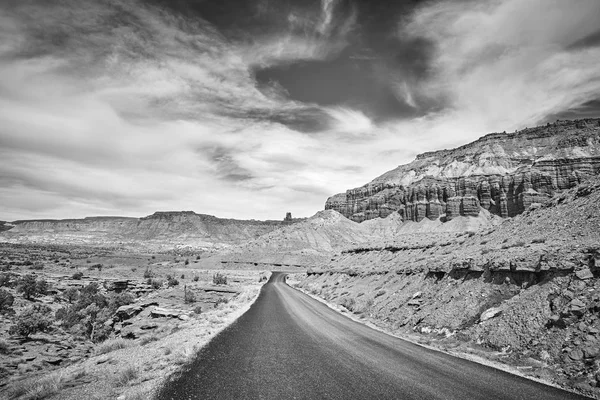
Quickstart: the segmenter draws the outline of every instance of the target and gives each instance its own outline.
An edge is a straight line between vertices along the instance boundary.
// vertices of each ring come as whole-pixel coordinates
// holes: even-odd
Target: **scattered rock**
[[[586,268],[581,270],[575,271],[575,275],[578,276],[576,277],[582,280],[587,280],[593,278],[593,274],[590,270],[589,268]]]
[[[576,361],[583,359],[584,355],[581,349],[574,349],[569,352],[568,356],[571,360]]]
[[[480,321],[483,322],[500,315],[502,313],[502,309],[498,307],[494,307],[487,310],[482,313],[480,317]]]

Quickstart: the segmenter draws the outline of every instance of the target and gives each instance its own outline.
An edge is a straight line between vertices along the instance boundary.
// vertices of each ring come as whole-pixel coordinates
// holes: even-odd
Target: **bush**
[[[15,325],[11,326],[9,330],[9,334],[18,336],[27,337],[34,333],[47,331],[50,327],[52,322],[50,318],[51,310],[47,305],[39,304],[35,304],[27,308],[17,316]]]
[[[63,293],[64,298],[71,303],[76,302],[79,296],[79,292],[77,289],[73,288],[66,289]]]
[[[132,380],[136,379],[138,376],[139,372],[137,368],[135,366],[131,365],[120,371],[115,379],[115,386],[123,386],[125,385]]]
[[[184,302],[187,303],[193,303],[196,301],[196,297],[194,293],[191,291],[187,290],[187,287],[185,287],[184,290]]]
[[[228,299],[224,298],[218,298],[216,302],[214,304],[214,308],[216,308],[221,304],[226,304],[230,301]]]
[[[18,293],[22,293],[24,298],[30,300],[37,296],[46,294],[48,286],[45,280],[36,280],[35,275],[25,275],[19,282],[16,289]]]
[[[14,298],[11,293],[3,289],[0,289],[0,313],[2,313],[11,310],[14,303]]]
[[[227,283],[227,277],[224,275],[218,272],[217,273],[213,275],[213,284],[220,285],[226,285]]]
[[[196,306],[198,307],[195,307],[193,311],[194,311],[195,314],[200,315],[202,312],[202,307],[200,306]]]
[[[3,339],[0,339],[0,354],[6,355],[10,353],[10,347],[7,341]]]
[[[90,339],[95,342],[103,341],[109,337],[112,331],[112,324],[104,324],[111,319],[117,309],[121,306],[131,304],[134,300],[133,294],[125,293],[113,294],[109,296],[105,296],[99,292],[99,287],[97,283],[91,283],[82,289],[75,303],[57,310],[55,316],[61,323],[64,328],[69,330],[72,334],[76,334]]]
[[[194,282],[198,282],[199,280],[199,276],[194,276],[193,279]]]
[[[161,280],[157,279],[149,279],[151,287],[154,289],[159,289],[162,287],[163,283]]]
[[[187,265],[185,266],[189,265],[189,259],[186,259],[184,263],[184,265]]]
[[[344,307],[351,312],[355,310],[356,304],[355,300],[354,298],[346,297],[341,300],[340,305]]]
[[[80,271],[75,272],[72,276],[72,279],[77,280],[81,280],[83,277],[83,273]]]
[[[173,287],[179,285],[179,281],[175,278],[169,275],[167,275],[167,283],[168,287]]]
[[[145,271],[143,276],[145,279],[149,279],[153,277],[153,274],[148,267],[147,267]]]
[[[0,287],[10,287],[14,286],[14,279],[12,274],[7,272],[5,273],[0,273]]]

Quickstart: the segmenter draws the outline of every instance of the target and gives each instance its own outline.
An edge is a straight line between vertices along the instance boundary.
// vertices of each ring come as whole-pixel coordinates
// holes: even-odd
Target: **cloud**
[[[600,89],[600,71],[596,66],[600,60],[600,49],[591,42],[589,47],[575,48],[571,46],[597,32],[597,19],[600,15],[600,3],[593,0],[583,0],[575,7],[562,1],[520,0],[478,2],[468,1],[432,3],[416,11],[409,24],[401,26],[399,34],[425,38],[434,43],[435,50],[432,62],[433,77],[418,88],[428,97],[441,96],[447,99],[447,107],[460,116],[482,121],[477,127],[492,129],[510,129],[538,123],[547,115],[582,104],[597,97]]]
[[[283,218],[287,210],[304,217],[320,209],[328,195],[363,183],[424,151],[462,144],[493,130],[509,130],[533,124],[568,109],[593,105],[600,87],[597,27],[598,2],[582,0],[576,8],[559,1],[504,1],[427,3],[402,21],[395,32],[407,43],[427,43],[427,55],[408,69],[393,71],[394,64],[383,65],[381,82],[387,82],[401,102],[423,113],[417,118],[400,117],[380,122],[354,104],[342,101],[326,106],[291,100],[288,93],[278,82],[257,83],[255,75],[258,66],[281,65],[339,58],[359,30],[356,11],[343,1],[323,1],[309,13],[282,14],[281,32],[231,38],[199,15],[185,15],[139,1],[112,0],[28,1],[0,5],[0,177],[1,219],[82,217],[88,215],[147,215],[157,210],[182,209],[236,218]],[[383,64],[387,57],[365,48],[369,59]],[[428,73],[415,73],[422,65]]]
[[[368,135],[372,133],[374,126],[372,122],[363,112],[340,106],[336,107],[331,107],[326,109],[326,111],[332,119],[333,123],[332,126],[332,130],[340,133],[343,135],[347,134],[354,135]]]

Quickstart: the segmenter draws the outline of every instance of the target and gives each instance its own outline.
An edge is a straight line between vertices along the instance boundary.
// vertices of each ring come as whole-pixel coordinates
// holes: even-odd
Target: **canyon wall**
[[[418,156],[414,161],[386,173],[364,186],[331,196],[325,204],[325,209],[332,209],[357,222],[387,216],[395,212],[399,213],[403,220],[421,221],[425,218],[436,219],[444,214],[447,221],[459,216],[477,216],[482,208],[502,217],[512,217],[526,211],[533,203],[543,203],[557,193],[576,186],[584,177],[600,172],[600,119],[587,119],[575,121],[562,121],[513,133],[495,133],[487,135],[472,143],[453,149],[425,153]]]

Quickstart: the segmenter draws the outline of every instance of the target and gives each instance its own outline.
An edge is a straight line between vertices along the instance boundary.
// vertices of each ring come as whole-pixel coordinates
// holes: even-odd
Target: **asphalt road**
[[[274,273],[251,308],[233,324],[214,338],[197,356],[181,375],[167,383],[158,395],[158,399],[402,399],[486,399],[533,399],[554,400],[583,399],[583,397],[481,365],[430,350],[374,330],[345,317],[306,295],[285,284],[285,274]]]

